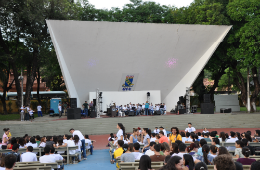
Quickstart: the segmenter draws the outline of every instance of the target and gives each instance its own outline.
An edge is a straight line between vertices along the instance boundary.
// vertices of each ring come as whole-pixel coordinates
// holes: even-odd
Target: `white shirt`
[[[154,137],[150,138],[150,142],[155,142],[156,138],[155,137],[153,138]]]
[[[192,139],[184,137],[182,137],[182,142],[185,143],[185,141],[194,141]]]
[[[63,160],[63,157],[59,154],[50,154],[55,157],[56,161]],[[58,165],[58,168],[60,168],[60,165]]]
[[[67,140],[67,145],[68,147],[75,146],[76,146],[73,140]],[[76,152],[76,150],[69,150],[69,154],[75,154]]]
[[[56,163],[56,159],[55,156],[51,155],[43,155],[45,156],[41,156],[39,159],[40,163]],[[53,168],[52,170],[54,170]]]
[[[74,138],[75,135],[79,135],[78,136],[80,140],[84,140],[84,136],[82,134],[79,130],[75,130],[72,135],[73,135]]]
[[[30,142],[26,144],[27,147],[30,146],[34,147],[32,148],[37,148],[38,147],[37,143],[34,143],[34,144]]]
[[[140,159],[143,154],[144,153],[136,152],[132,152],[133,155],[134,153],[135,159],[136,160],[140,160]]]
[[[167,133],[165,129],[161,130],[163,131],[165,136],[167,137]]]
[[[22,109],[26,109],[23,107],[19,108]],[[24,113],[24,110],[21,110],[22,113]]]
[[[41,111],[42,106],[41,108],[41,106],[37,106],[37,111]]]
[[[35,153],[30,152],[26,152],[22,154],[21,157],[21,162],[32,162],[37,161],[37,157]]]
[[[166,105],[164,105],[164,110],[166,110]]]
[[[61,105],[59,105],[58,108],[59,111],[63,110],[62,109]]]
[[[41,142],[39,146],[39,147],[43,147],[43,149],[46,145],[46,143],[45,142]]]
[[[63,139],[63,143],[67,143],[68,140],[67,139]]]
[[[183,155],[185,154],[189,154],[187,153],[177,153],[179,154],[174,153],[174,155],[173,153],[171,157],[176,156],[178,156],[182,158],[183,160]],[[195,162],[196,158],[194,157],[192,157]]]
[[[0,170],[5,170],[7,168],[3,167],[0,167]]]
[[[158,129],[156,130],[155,128],[154,133],[157,134],[161,131]]]
[[[29,113],[31,117],[33,114],[33,110],[30,110]]]
[[[78,146],[78,149],[76,149],[76,152],[80,152],[81,150],[82,142],[79,140],[77,144],[74,145]],[[75,141],[74,142],[75,144]]]
[[[142,109],[145,109],[145,105],[142,105]]]
[[[128,109],[125,107],[123,107],[123,111],[126,111]]]
[[[154,151],[151,151],[150,149],[146,151],[145,154],[146,155],[150,156],[149,157],[153,155],[154,155]]]
[[[89,144],[88,145],[87,147],[86,145],[86,149],[90,149],[90,145],[92,145],[92,143],[90,139],[85,139],[85,143]]]
[[[158,106],[156,106],[156,110],[158,111],[160,107]]]
[[[209,131],[203,131],[203,133],[209,133]]]
[[[227,140],[226,143],[235,143],[237,140],[236,138],[231,138]],[[235,144],[233,145],[235,146],[231,146],[227,147],[227,150],[230,151],[234,151],[236,149]]]
[[[189,128],[189,127],[185,129],[185,132],[190,132],[188,133],[194,132],[197,130],[193,127]]]
[[[116,135],[119,141],[120,139],[121,141],[121,136],[123,136],[123,139],[124,141],[123,130],[121,129],[120,128]]]

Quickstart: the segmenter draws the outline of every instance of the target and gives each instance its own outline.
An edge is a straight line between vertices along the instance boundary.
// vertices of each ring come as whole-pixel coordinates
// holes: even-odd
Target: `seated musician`
[[[131,111],[134,111],[135,115],[136,113],[136,109],[137,111],[135,104],[133,104],[131,108]]]
[[[136,115],[140,115],[141,113],[142,108],[140,104],[136,104]]]

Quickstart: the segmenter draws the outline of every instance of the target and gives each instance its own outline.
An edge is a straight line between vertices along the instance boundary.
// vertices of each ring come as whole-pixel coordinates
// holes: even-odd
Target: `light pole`
[[[249,114],[251,109],[250,106],[250,93],[249,84],[250,78],[249,80],[250,77],[249,68],[248,66],[247,73],[247,109]]]
[[[23,70],[21,67],[21,76],[18,77],[18,78],[21,82],[21,107],[23,107]]]

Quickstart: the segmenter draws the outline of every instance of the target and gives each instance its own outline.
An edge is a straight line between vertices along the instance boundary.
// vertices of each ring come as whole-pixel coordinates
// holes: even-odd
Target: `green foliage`
[[[35,111],[37,111],[38,101],[31,101],[31,108]]]

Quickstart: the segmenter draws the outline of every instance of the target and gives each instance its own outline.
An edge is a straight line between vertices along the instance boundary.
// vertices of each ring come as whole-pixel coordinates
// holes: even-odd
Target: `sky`
[[[95,8],[98,9],[102,9],[106,8],[107,9],[111,9],[111,7],[117,7],[121,8],[125,5],[124,4],[130,3],[130,0],[88,0],[90,4],[96,5],[95,6]],[[185,6],[189,6],[190,3],[194,1],[192,0],[149,0],[154,2],[159,3],[162,5],[167,5],[175,6],[179,8]],[[142,0],[145,1],[147,0]]]

